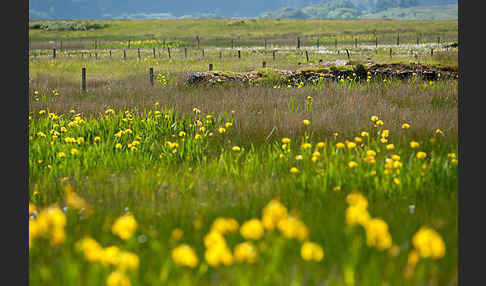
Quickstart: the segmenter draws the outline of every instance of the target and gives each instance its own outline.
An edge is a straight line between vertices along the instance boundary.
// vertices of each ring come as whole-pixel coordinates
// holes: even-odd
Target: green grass
[[[243,123],[249,119],[244,109],[214,113],[204,110],[199,115],[190,109],[185,113],[155,102],[143,108],[128,105],[115,109],[115,115],[105,113],[106,107],[99,111],[88,110],[80,103],[91,99],[77,99],[72,95],[55,95],[42,91],[32,103],[29,124],[29,200],[41,209],[53,204],[65,207],[64,186],[68,184],[95,209],[90,216],[71,208],[67,212],[66,241],[58,246],[51,246],[45,238],[36,238],[30,250],[30,280],[33,285],[54,285],[103,284],[114,267],[96,262],[87,262],[74,244],[85,236],[94,237],[104,248],[113,245],[136,254],[140,260],[138,270],[127,272],[133,285],[159,284],[242,285],[249,283],[261,285],[319,283],[343,286],[350,269],[357,285],[373,285],[387,283],[394,285],[420,285],[426,280],[438,285],[457,283],[457,199],[457,165],[447,154],[457,152],[457,133],[438,122],[427,131],[417,134],[420,123],[412,119],[395,121],[392,114],[379,115],[386,123],[381,127],[374,125],[369,116],[376,114],[371,107],[367,114],[362,114],[363,120],[352,133],[334,127],[339,136],[326,135],[313,112],[320,110],[321,96],[314,95],[312,100],[304,99],[313,89],[304,87],[301,99],[293,101],[294,108],[280,107],[272,117],[279,116],[283,121],[301,118],[287,131],[268,138],[268,130],[262,133],[267,140],[258,140]],[[301,240],[283,238],[278,231],[270,232],[256,242],[259,258],[255,264],[211,267],[205,261],[203,239],[216,217],[232,217],[241,224],[252,218],[261,218],[262,208],[273,198],[278,198],[289,210],[297,212],[310,231],[309,240],[321,244],[326,255],[321,262],[306,262],[300,256]],[[398,251],[395,256],[366,245],[365,234],[360,227],[347,227],[345,219],[346,195],[358,189],[368,199],[370,215],[385,219]],[[438,260],[425,259],[418,264],[414,276],[408,280],[403,276],[414,233],[424,224],[436,229],[446,242],[446,256]],[[116,218],[127,210],[134,215],[139,225],[133,238],[125,241],[111,233],[110,228]],[[171,252],[179,243],[187,243],[195,249],[200,262],[195,269],[177,266],[171,257]],[[437,82],[437,95],[429,103],[416,108],[421,112],[430,107],[440,113],[453,107],[438,95],[447,91],[448,82]],[[403,83],[398,81],[390,85],[377,82],[371,85],[386,92],[380,98],[393,97],[393,86],[403,90]],[[354,141],[362,130],[370,133],[353,149],[337,149],[337,142]],[[402,167],[387,174],[385,161],[394,154],[399,154]],[[245,240],[237,233],[224,235],[230,248]],[[365,152],[370,149],[377,151],[376,163],[365,163]],[[412,108],[415,98],[391,104],[406,110]],[[376,131],[390,129],[389,143],[382,143]],[[316,151],[317,141],[325,143],[316,162],[311,161],[311,153]],[[174,228],[182,229],[184,234],[178,242],[170,240]],[[67,109],[70,102],[80,108],[69,112],[56,111],[61,102]],[[284,152],[281,141],[283,137],[291,137],[290,152]],[[204,101],[214,96],[208,93],[204,99],[192,103],[192,107],[205,106]],[[84,138],[82,143],[65,143],[67,137]],[[217,131],[228,122],[233,122],[223,135]],[[193,224],[194,219],[202,219],[202,228],[197,230]],[[410,148],[411,139],[421,143],[418,149]],[[427,157],[421,160],[416,157],[418,151],[427,152]],[[207,130],[201,131],[194,120],[200,120]],[[312,149],[302,149],[302,142],[312,143]],[[140,142],[132,152],[128,147],[135,140]],[[310,118],[312,124],[306,127],[300,120]],[[411,129],[401,129],[401,123],[410,122]],[[343,86],[339,89],[351,91],[360,87]],[[359,167],[349,168],[349,161],[356,161]],[[297,167],[300,173],[290,174],[290,167]],[[445,135],[435,134],[436,127],[441,127]],[[393,151],[384,147],[390,143],[396,144]],[[119,131],[128,129],[132,131],[117,137]],[[350,109],[341,103],[335,110]],[[167,141],[179,143],[178,147],[170,147]],[[76,116],[85,121],[74,125]],[[232,146],[238,146],[245,151],[233,151]],[[415,212],[410,214],[409,205],[415,205]],[[71,154],[72,147],[80,151],[76,155]],[[303,161],[294,159],[299,154],[303,155]],[[426,89],[420,92],[426,94],[434,91]],[[186,97],[191,97],[190,90],[185,90]]]
[[[85,43],[93,40],[104,41],[151,40],[178,40],[186,42],[189,47],[197,46],[196,36],[200,36],[200,43],[201,47],[215,46],[220,47],[231,47],[231,40],[234,40],[234,46],[263,46],[265,38],[268,42],[268,45],[293,46],[297,44],[297,37],[301,37],[302,46],[313,46],[317,44],[317,35],[321,34],[320,45],[334,45],[335,38],[341,44],[352,44],[355,37],[362,41],[374,42],[376,36],[383,43],[394,43],[398,32],[403,42],[415,42],[419,34],[422,42],[434,42],[439,35],[445,40],[458,39],[458,21],[412,21],[373,19],[351,20],[290,19],[246,19],[242,20],[224,19],[162,19],[158,20],[97,20],[92,22],[102,24],[109,24],[106,28],[96,30],[80,31],[51,31],[29,30],[29,38],[34,48],[37,42],[57,41],[72,42],[83,41],[85,46],[92,43]],[[31,21],[32,24],[50,22],[48,21]]]

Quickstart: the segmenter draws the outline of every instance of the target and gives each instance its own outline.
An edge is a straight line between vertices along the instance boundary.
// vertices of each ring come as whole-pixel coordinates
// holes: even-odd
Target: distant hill
[[[409,0],[377,0],[373,1],[357,0],[328,0],[320,3],[307,6],[302,8],[284,7],[274,11],[262,13],[261,17],[266,18],[314,18],[337,19],[376,18],[402,19],[411,20],[454,20],[458,19],[458,5],[457,1],[451,0],[428,0]]]
[[[33,20],[52,19],[61,20],[78,19],[82,20],[95,19],[141,19],[164,18],[254,18],[262,17],[279,18],[330,18],[349,19],[362,17],[387,17],[391,18],[419,14],[419,10],[410,10],[396,11],[396,9],[408,9],[412,7],[419,9],[428,9],[433,12],[435,18],[445,17],[450,18],[454,13],[452,4],[457,9],[458,0],[263,0],[230,1],[226,0],[188,0],[184,1],[130,0],[29,0],[29,19]],[[422,13],[427,16],[431,13]]]

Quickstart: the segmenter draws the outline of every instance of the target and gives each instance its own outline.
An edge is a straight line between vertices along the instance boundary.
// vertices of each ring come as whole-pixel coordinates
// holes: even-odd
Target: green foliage
[[[70,21],[43,21],[41,22],[37,22],[29,23],[29,29],[35,29],[51,31],[82,31],[102,29],[107,27],[110,25],[106,23],[92,22]]]

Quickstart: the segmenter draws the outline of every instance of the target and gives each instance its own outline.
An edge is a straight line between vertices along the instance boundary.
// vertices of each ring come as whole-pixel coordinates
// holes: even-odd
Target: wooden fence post
[[[125,49],[123,50],[124,60],[126,60],[126,50]]]
[[[53,57],[55,60],[56,56],[56,48],[53,48]]]
[[[267,41],[268,40],[264,39],[264,48],[267,49]]]
[[[167,47],[168,53],[168,58],[171,59],[170,47]]]
[[[153,51],[153,57],[156,58],[156,50],[154,46]]]
[[[129,38],[128,43],[128,49],[130,49],[130,45],[131,41]]]
[[[213,69],[213,64],[210,63],[209,66],[209,71],[212,71]]]
[[[110,59],[112,56],[112,52],[113,51],[109,50]]]
[[[238,50],[238,58],[241,58],[241,50]]]
[[[151,66],[149,69],[149,77],[151,85],[152,86],[154,86],[154,74],[153,69]]]
[[[305,52],[307,64],[309,61],[308,50],[307,52],[307,49]]]
[[[142,58],[141,57],[140,52],[140,48],[138,48],[138,59]]]
[[[355,38],[355,48],[357,48],[357,38]]]
[[[264,60],[262,63],[262,67],[265,68],[266,66],[266,62]]]
[[[375,39],[375,47],[378,48],[378,40],[376,36]]]
[[[276,50],[272,51],[273,59],[274,61],[276,57],[276,51],[274,51]]]
[[[204,53],[204,49],[202,49],[202,55],[203,59],[205,55]]]
[[[433,56],[433,48],[431,48],[431,56]]]
[[[391,59],[392,56],[392,48],[390,48],[389,53]]]
[[[85,93],[86,89],[86,68],[83,67],[82,70],[82,89]]]
[[[233,50],[234,46],[234,39],[232,39],[231,42],[231,47]]]
[[[349,51],[350,50],[346,49],[347,57],[349,61],[350,56]]]
[[[397,46],[399,46],[400,42],[399,32],[397,35]]]
[[[300,49],[300,37],[297,37],[297,49]]]
[[[184,47],[184,55],[186,59],[187,57],[187,47]]]
[[[338,42],[336,37],[335,42],[335,48],[339,47],[338,46]]]
[[[197,47],[199,50],[200,46],[200,40],[199,36],[196,36],[197,43]]]
[[[220,50],[219,55],[219,59],[222,59],[222,52]]]

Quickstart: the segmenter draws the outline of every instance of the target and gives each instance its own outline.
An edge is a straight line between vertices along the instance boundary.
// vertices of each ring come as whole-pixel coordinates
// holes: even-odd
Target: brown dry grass
[[[309,118],[313,130],[318,138],[324,138],[337,132],[342,136],[357,136],[362,130],[371,128],[370,116],[376,115],[385,122],[385,127],[396,132],[400,131],[402,123],[408,122],[412,127],[406,132],[417,137],[434,134],[437,128],[443,130],[446,136],[452,140],[457,140],[458,128],[458,97],[457,82],[452,80],[435,82],[433,86],[422,90],[423,81],[414,83],[402,82],[393,87],[384,87],[383,83],[364,84],[359,88],[351,88],[331,82],[324,84],[322,88],[280,89],[261,87],[245,88],[237,85],[221,87],[189,87],[182,84],[184,78],[181,73],[176,80],[177,86],[163,88],[159,86],[150,87],[147,78],[139,76],[130,77],[122,81],[110,81],[102,79],[91,81],[86,94],[80,93],[80,86],[65,80],[42,75],[36,78],[30,85],[30,94],[37,90],[57,88],[61,95],[57,97],[50,96],[47,102],[36,101],[30,96],[30,111],[35,115],[41,109],[47,108],[51,111],[66,113],[73,109],[86,115],[95,115],[109,108],[141,111],[153,108],[155,102],[184,114],[192,114],[193,107],[197,107],[204,112],[219,114],[235,112],[233,116],[236,120],[233,136],[237,140],[256,142],[262,142],[267,138],[295,137],[300,135],[306,130],[301,120]],[[305,102],[308,95],[313,97],[312,110],[305,110]],[[288,110],[293,101],[298,110]]]

